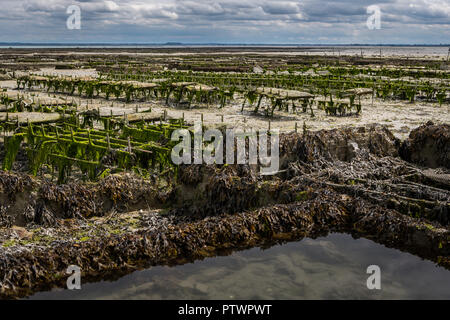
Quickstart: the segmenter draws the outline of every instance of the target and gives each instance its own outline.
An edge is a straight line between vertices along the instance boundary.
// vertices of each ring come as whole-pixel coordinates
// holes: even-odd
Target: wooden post
[[[128,125],[128,119],[126,114],[124,111],[124,121],[125,125]]]

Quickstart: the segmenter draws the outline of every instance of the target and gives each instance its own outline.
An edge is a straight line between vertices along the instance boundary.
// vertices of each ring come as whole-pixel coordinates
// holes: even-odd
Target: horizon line
[[[417,43],[413,44],[385,43],[374,44],[366,43],[349,43],[337,44],[329,43],[331,44],[315,43],[188,43],[176,42],[154,43],[126,42],[77,42],[73,43],[69,42],[0,42],[0,46],[92,46],[96,45],[99,46],[209,46],[274,46],[289,46],[294,47],[317,46],[328,47],[337,46],[335,47],[344,46],[387,46],[410,47],[446,47],[450,46],[450,43],[446,44],[425,44]]]

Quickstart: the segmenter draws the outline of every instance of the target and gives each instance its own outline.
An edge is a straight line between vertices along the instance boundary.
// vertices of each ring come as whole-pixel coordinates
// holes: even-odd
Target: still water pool
[[[147,270],[134,272],[114,282],[103,281],[98,283],[82,284],[82,289],[77,291],[59,289],[35,294],[29,299],[450,299],[450,271],[437,266],[433,263],[394,249],[390,249],[365,239],[354,239],[349,235],[333,234],[316,240],[309,239],[277,246],[264,250],[257,248],[234,253],[229,256],[212,258],[185,265],[173,267],[154,267]],[[367,289],[366,282],[369,276],[366,272],[369,265],[378,265],[381,269],[381,290],[372,291]]]

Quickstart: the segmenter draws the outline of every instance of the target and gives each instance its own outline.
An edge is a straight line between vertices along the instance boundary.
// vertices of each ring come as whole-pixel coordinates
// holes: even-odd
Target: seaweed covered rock
[[[260,206],[262,202],[267,203],[275,198],[279,198],[277,194],[286,187],[279,183],[265,184],[248,165],[206,166],[189,165],[180,167],[180,180],[173,194],[173,201],[171,204],[173,208],[183,215],[195,216],[201,218],[228,213],[234,213],[243,211],[253,207]],[[268,189],[273,189],[271,194]]]
[[[441,167],[450,168],[450,125],[446,124],[441,124],[437,125],[430,121],[424,125],[412,131],[409,137],[401,146],[399,150],[400,156],[406,161],[432,168],[436,168]]]
[[[0,297],[18,297],[59,284],[68,265],[76,261],[85,273],[84,279],[89,281],[104,278],[106,273],[128,272],[151,265],[180,264],[237,249],[247,248],[317,236],[331,232],[346,232],[358,237],[365,237],[386,245],[404,250],[436,262],[450,269],[450,184],[443,178],[442,169],[424,169],[400,159],[397,150],[403,150],[398,140],[385,127],[374,125],[369,127],[330,130],[280,136],[281,173],[273,176],[261,176],[257,167],[246,165],[184,165],[179,167],[176,181],[151,176],[145,179],[138,175],[126,173],[111,175],[94,183],[80,181],[70,184],[58,185],[48,180],[31,178],[27,175],[0,171],[0,280]]]
[[[309,132],[302,136],[295,134],[282,136],[280,143],[280,154],[283,159],[282,163],[291,162],[298,160],[305,162],[313,162],[319,159],[324,159],[328,161],[333,161],[337,160],[342,161],[349,162],[359,155],[364,155],[372,154],[379,157],[390,156],[394,157],[398,156],[398,149],[400,142],[386,127],[375,124],[366,127],[350,128],[345,128],[329,130],[323,130],[315,132]]]
[[[103,216],[111,212],[128,212],[134,210],[144,209],[150,206],[157,208],[166,202],[171,192],[171,188],[159,188],[158,181],[149,181],[133,174],[111,175],[95,183],[78,182],[60,185],[47,180],[33,179],[28,175],[0,171],[0,227],[13,225],[24,226],[30,223],[51,226],[55,225],[58,219],[83,218],[98,216]]]

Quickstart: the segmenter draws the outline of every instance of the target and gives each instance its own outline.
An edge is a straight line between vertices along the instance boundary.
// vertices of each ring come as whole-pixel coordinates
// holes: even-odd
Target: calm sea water
[[[128,275],[114,282],[101,282],[82,285],[82,290],[72,291],[60,289],[36,294],[29,299],[450,299],[450,271],[444,269],[410,254],[388,248],[365,239],[354,240],[350,235],[333,234],[327,237],[314,240],[308,239],[299,242],[276,246],[266,250],[256,248],[235,253],[229,256],[212,258],[190,264],[174,267],[155,267]],[[378,265],[381,269],[381,290],[368,291],[366,283],[369,276],[366,272],[369,265]]]

